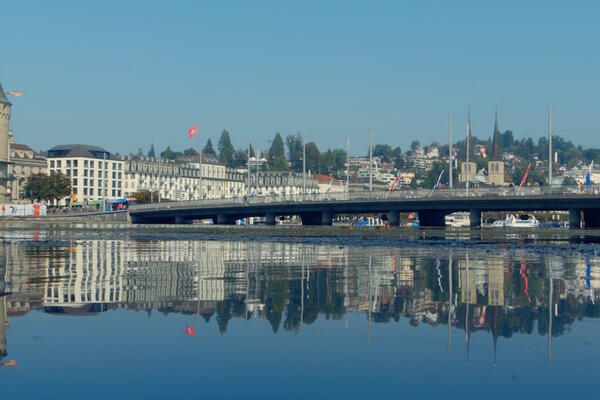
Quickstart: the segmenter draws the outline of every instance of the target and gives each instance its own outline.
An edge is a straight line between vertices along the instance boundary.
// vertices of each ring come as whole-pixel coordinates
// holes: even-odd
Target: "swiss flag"
[[[195,332],[195,330],[193,326],[190,326],[186,324],[185,327],[185,334],[188,336],[194,336]]]
[[[189,138],[191,138],[195,136],[197,136],[198,130],[197,124],[196,123],[193,127],[188,130],[188,134]]]

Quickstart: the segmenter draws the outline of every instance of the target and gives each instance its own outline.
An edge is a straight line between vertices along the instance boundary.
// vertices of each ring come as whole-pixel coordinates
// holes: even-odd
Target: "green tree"
[[[219,156],[219,160],[228,167],[232,167],[234,163],[234,155],[235,151],[231,142],[229,133],[227,130],[223,130],[220,137],[218,144]]]
[[[237,150],[234,155],[233,160],[233,167],[235,168],[244,167],[247,165],[248,155],[248,151],[246,150]]]
[[[193,148],[190,147],[190,148],[184,150],[183,153],[184,156],[189,157],[199,156],[199,155],[198,151]]]
[[[170,147],[171,146],[167,146],[166,150],[160,153],[161,158],[168,160],[175,160],[178,156],[179,153],[173,151]]]
[[[577,185],[577,181],[573,178],[569,176],[565,176],[562,182],[563,187],[564,186],[575,186]]]
[[[205,146],[202,152],[207,155],[211,155],[216,157],[216,153],[213,147],[211,139],[209,138],[207,141]]]
[[[289,170],[289,166],[287,161],[284,156],[279,156],[274,160],[272,168],[275,171],[287,171]]]
[[[413,152],[420,148],[421,147],[420,142],[419,140],[413,140],[411,143],[410,147],[412,152]]]
[[[148,157],[155,157],[155,149],[154,144],[151,144],[151,146],[147,154]]]
[[[268,153],[268,162],[270,167],[275,170],[281,170],[275,167],[276,161],[277,160],[278,167],[284,167],[285,171],[287,168],[287,162],[285,162],[285,153],[283,139],[278,131],[275,135]]]
[[[303,139],[300,133],[295,134],[297,135],[288,135],[286,138],[286,142],[288,149],[288,154],[291,165],[292,170],[296,172],[302,172]]]
[[[314,142],[310,142],[306,144],[306,169],[311,171],[314,173],[318,171],[319,164],[320,158],[320,154],[319,150],[317,146]]]
[[[347,159],[347,151],[340,149],[334,149],[333,151],[334,163],[333,170],[331,173],[335,176],[339,178],[345,176],[345,167]]]
[[[152,202],[152,200],[157,200],[158,198],[158,192],[156,191],[144,190],[143,191],[135,192],[131,193],[130,197],[132,197],[136,199],[136,203],[139,204],[147,204]]]
[[[388,144],[376,144],[373,150],[373,156],[376,157],[380,157],[383,161],[387,162],[391,162],[393,157],[393,151],[392,147]]]
[[[44,200],[51,201],[61,199],[71,194],[71,182],[70,178],[60,173],[52,172],[48,175],[42,173],[33,174],[29,177],[24,187],[25,197],[31,200]]]
[[[332,175],[335,171],[335,157],[333,152],[330,148],[327,151],[321,154],[321,172],[328,175]]]

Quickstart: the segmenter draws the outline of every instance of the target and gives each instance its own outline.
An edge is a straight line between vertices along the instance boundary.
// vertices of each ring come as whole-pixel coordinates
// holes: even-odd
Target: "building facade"
[[[174,201],[184,201],[204,199],[214,199],[244,196],[246,190],[244,174],[219,163],[215,158],[209,157],[202,160],[202,170],[198,160],[185,159],[173,161],[151,157],[131,157],[123,158],[125,175],[124,186],[124,196],[130,196],[134,193],[144,191],[159,192],[162,199]]]
[[[33,174],[43,173],[48,174],[47,159],[36,152],[27,145],[14,143],[12,133],[10,136],[10,157],[11,163],[9,166],[9,172],[12,179],[9,183],[9,193],[8,197],[10,202],[19,201],[25,201],[24,187],[29,177]]]
[[[11,178],[9,169],[10,161],[9,123],[11,116],[11,109],[12,105],[6,96],[1,84],[0,82],[0,202],[4,202],[8,200],[9,188]]]
[[[71,198],[59,201],[61,205],[67,203],[74,205],[90,205],[104,199],[113,199],[120,198],[124,195],[123,184],[123,161],[116,158],[102,147],[77,144],[73,145],[58,145],[48,150],[46,155],[48,160],[48,173],[61,173],[71,179]]]

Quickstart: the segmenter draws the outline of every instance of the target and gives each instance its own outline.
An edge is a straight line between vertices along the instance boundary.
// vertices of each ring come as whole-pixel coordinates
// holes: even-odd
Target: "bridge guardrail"
[[[596,195],[600,197],[600,185],[595,185],[582,188],[574,186],[546,187],[531,186],[519,188],[515,187],[476,188],[464,189],[442,189],[433,191],[429,189],[399,190],[395,191],[355,192],[328,193],[324,194],[247,196],[227,198],[157,203],[131,206],[131,211],[141,211],[148,210],[214,206],[221,207],[240,205],[255,205],[275,203],[315,202],[365,200],[411,200],[471,198],[494,197],[517,197],[528,196],[539,197],[555,195],[570,195],[574,196],[583,195]]]

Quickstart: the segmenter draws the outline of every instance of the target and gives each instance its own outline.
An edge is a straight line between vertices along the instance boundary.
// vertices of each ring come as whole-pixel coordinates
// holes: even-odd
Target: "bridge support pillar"
[[[275,225],[276,223],[276,217],[274,213],[266,213],[265,220],[267,225]]]
[[[569,228],[575,229],[579,229],[581,226],[581,209],[569,209]]]
[[[389,226],[395,226],[395,227],[399,226],[399,211],[397,210],[390,210],[387,214],[387,215]]]
[[[194,222],[190,219],[186,219],[185,217],[181,216],[176,216],[175,219],[175,224],[191,224]]]
[[[472,208],[469,212],[470,227],[480,227],[481,225],[481,210],[473,209]]]
[[[225,214],[217,214],[216,223],[216,224],[221,225],[235,225],[236,220],[234,216]]]
[[[310,225],[314,226],[323,225],[332,225],[332,213],[329,211],[321,211],[317,212],[311,212],[301,213],[300,216],[302,221],[302,225]]]
[[[419,220],[419,224],[422,228],[424,226],[427,227],[441,227],[445,226],[445,218],[446,212],[437,210],[429,210],[425,211],[418,211]]]
[[[584,209],[583,212],[584,216],[585,226],[587,228],[600,228],[600,209]]]

